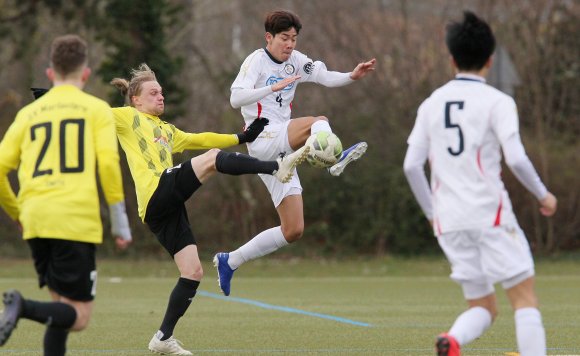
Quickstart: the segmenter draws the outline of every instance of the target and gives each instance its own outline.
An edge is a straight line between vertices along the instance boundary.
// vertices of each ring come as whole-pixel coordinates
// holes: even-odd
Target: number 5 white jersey
[[[415,125],[408,139],[408,144],[428,149],[431,174],[431,185],[434,229],[438,235],[451,231],[483,228],[493,226],[504,225],[516,222],[508,195],[501,178],[501,145],[511,136],[519,133],[517,109],[514,100],[509,96],[486,84],[483,78],[471,75],[461,74],[453,80],[436,90],[419,107]]]

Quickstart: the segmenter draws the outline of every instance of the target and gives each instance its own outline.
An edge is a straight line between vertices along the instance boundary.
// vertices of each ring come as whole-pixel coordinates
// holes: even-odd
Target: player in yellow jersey
[[[55,86],[39,99],[20,110],[0,144],[0,205],[22,228],[23,237],[30,246],[40,286],[48,286],[52,302],[42,302],[25,299],[16,289],[3,293],[4,311],[0,320],[0,346],[5,344],[21,317],[47,325],[44,340],[44,355],[65,355],[68,332],[84,330],[90,320],[96,288],[95,247],[102,242],[102,227],[96,177],[97,169],[104,195],[110,209],[113,235],[119,248],[126,248],[131,239],[124,203],[120,166],[112,111],[107,103],[82,91],[91,71],[88,67],[87,46],[84,40],[74,34],[56,38],[51,45],[50,66],[45,73]],[[17,198],[6,176],[13,170],[18,170],[19,191]]]
[[[284,183],[291,179],[296,166],[304,160],[308,153],[308,147],[304,146],[293,153],[273,161],[262,161],[245,154],[225,152],[218,149],[254,141],[269,121],[262,119],[254,120],[245,131],[239,134],[196,133],[186,133],[159,118],[164,112],[164,100],[162,89],[153,72],[145,63],[132,72],[131,80],[116,78],[111,83],[117,87],[126,98],[130,106],[113,109],[117,130],[117,136],[124,151],[135,183],[140,216],[174,260],[180,272],[180,277],[171,294],[162,324],[149,343],[149,349],[157,353],[177,355],[191,355],[173,336],[173,331],[180,317],[184,315],[195,295],[203,274],[195,239],[189,223],[184,202],[205,182],[217,172],[233,175],[248,174],[271,174]],[[173,165],[172,154],[185,150],[209,150],[204,153],[178,165]]]

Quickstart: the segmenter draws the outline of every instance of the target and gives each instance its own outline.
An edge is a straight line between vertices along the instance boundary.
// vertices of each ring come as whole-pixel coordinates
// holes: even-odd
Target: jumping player
[[[365,76],[374,69],[375,59],[360,63],[349,73],[328,71],[322,61],[314,61],[295,49],[302,24],[297,15],[288,11],[274,11],[267,15],[265,21],[265,33],[266,46],[253,52],[244,61],[237,77],[231,87],[231,103],[234,108],[240,108],[247,125],[257,118],[266,118],[270,120],[270,125],[254,142],[247,144],[250,155],[262,159],[274,159],[281,154],[293,151],[304,145],[310,135],[323,131],[332,132],[328,119],[323,116],[311,116],[291,119],[291,106],[298,83],[314,82],[327,87],[337,87],[347,85]],[[244,263],[273,252],[301,238],[304,228],[302,188],[296,173],[290,183],[281,183],[266,175],[259,175],[269,192],[280,219],[280,225],[264,231],[233,252],[216,254],[213,261],[218,270],[220,287],[226,296],[230,294],[230,285],[234,271]],[[338,163],[328,169],[333,176],[339,176],[348,164],[362,156],[367,148],[367,143],[360,142],[344,151]]]

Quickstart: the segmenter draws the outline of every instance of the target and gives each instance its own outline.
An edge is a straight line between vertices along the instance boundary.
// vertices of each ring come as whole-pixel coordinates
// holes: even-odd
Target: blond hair
[[[146,63],[141,63],[137,69],[131,69],[131,79],[129,80],[122,78],[115,78],[109,83],[116,87],[125,98],[126,102],[130,105],[133,106],[131,99],[134,96],[140,95],[143,83],[151,81],[157,81],[155,74]]]

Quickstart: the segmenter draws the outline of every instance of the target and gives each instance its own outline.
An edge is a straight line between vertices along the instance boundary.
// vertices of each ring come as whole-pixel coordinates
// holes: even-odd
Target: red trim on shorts
[[[501,222],[501,213],[503,202],[503,200],[500,196],[500,200],[496,216],[494,224],[494,228],[496,226],[499,226]]]
[[[260,118],[262,109],[262,106],[260,102],[257,102],[258,113],[257,114],[257,118]]]

